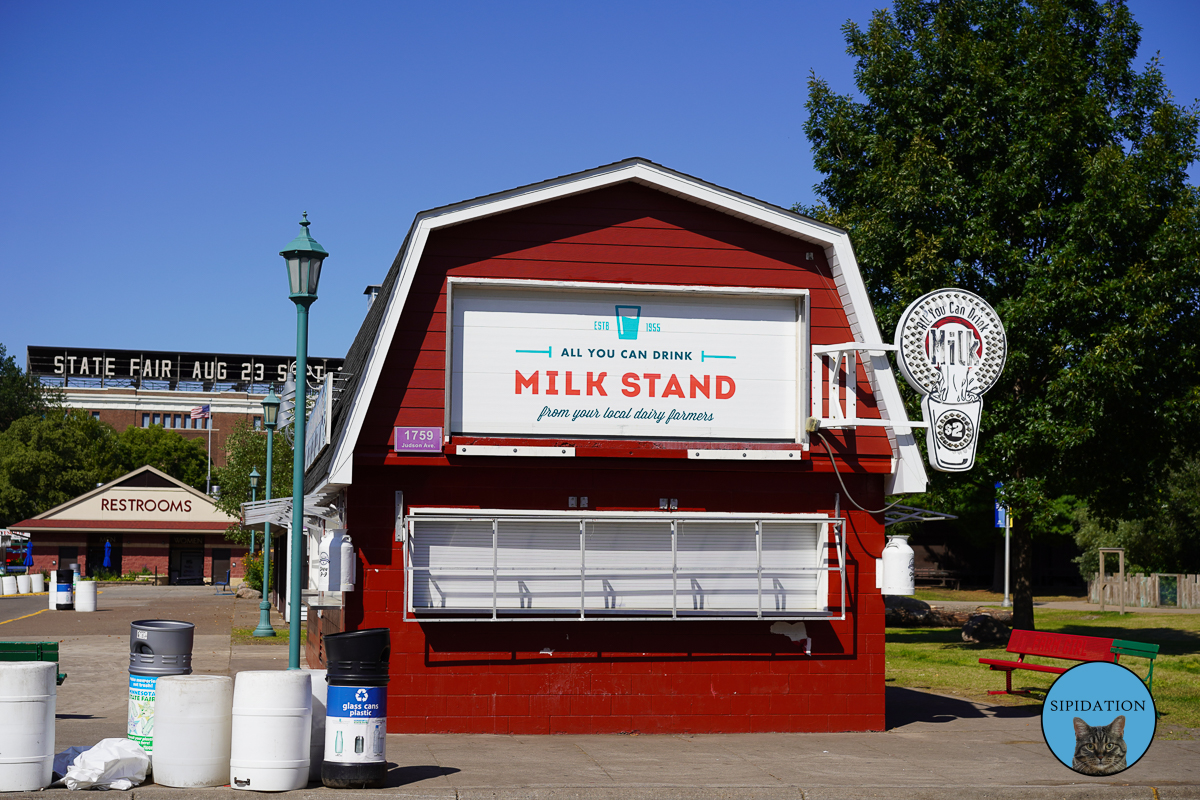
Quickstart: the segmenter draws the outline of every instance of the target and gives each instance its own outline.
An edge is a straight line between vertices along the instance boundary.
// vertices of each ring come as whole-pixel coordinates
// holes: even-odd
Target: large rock
[[[260,591],[252,589],[249,585],[241,585],[236,593],[236,597],[246,599],[260,599],[262,595]]]
[[[1007,644],[1011,632],[1007,624],[988,614],[973,614],[962,627],[962,637],[965,642],[987,644]]]

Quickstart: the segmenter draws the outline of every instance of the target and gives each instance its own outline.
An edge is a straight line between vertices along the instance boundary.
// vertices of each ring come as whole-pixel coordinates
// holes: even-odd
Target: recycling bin
[[[325,746],[321,775],[323,785],[330,788],[383,788],[387,771],[385,749],[386,725],[386,690],[390,650],[390,631],[385,627],[326,635],[324,639],[328,688],[326,701]]]
[[[73,570],[68,570],[59,569],[51,571],[51,592],[54,598],[52,608],[59,610],[74,610],[74,593]]]

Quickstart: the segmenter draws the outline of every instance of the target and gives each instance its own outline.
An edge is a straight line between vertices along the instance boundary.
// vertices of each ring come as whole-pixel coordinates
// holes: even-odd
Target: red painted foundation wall
[[[675,491],[688,510],[755,512],[832,513],[836,483],[831,476],[801,476],[778,469],[728,469],[704,474],[680,469],[641,473],[605,465],[597,469],[559,468],[508,463],[488,468],[365,468],[357,470],[348,510],[350,531],[359,550],[359,588],[346,597],[347,630],[378,627],[391,628],[391,679],[388,689],[388,732],[583,733],[641,732],[645,733],[880,730],[884,728],[884,631],[882,598],[875,586],[875,561],[885,543],[881,524],[865,513],[850,512],[847,533],[847,614],[844,620],[805,622],[813,641],[811,657],[785,636],[770,632],[772,621],[419,622],[404,616],[405,588],[402,544],[394,542],[394,491],[404,489],[406,503],[421,505],[477,505],[489,508],[561,508],[570,490],[596,498],[595,507],[647,507],[643,496]],[[705,505],[686,502],[685,486],[730,481],[736,486]],[[883,483],[878,476],[851,476],[847,483],[857,497],[878,503]],[[626,486],[610,495],[592,488],[613,480]],[[830,579],[830,598],[841,599],[837,576]]]

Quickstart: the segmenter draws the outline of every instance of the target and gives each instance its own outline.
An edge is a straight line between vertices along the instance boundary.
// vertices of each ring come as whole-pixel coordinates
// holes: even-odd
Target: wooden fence
[[[1200,575],[1191,575],[1156,573],[1147,576],[1142,573],[1125,575],[1124,602],[1127,607],[1143,607],[1193,609],[1200,609]],[[1104,600],[1106,607],[1121,607],[1121,597],[1117,574],[1110,573],[1106,582]],[[1088,603],[1099,604],[1099,573],[1094,573],[1092,579],[1088,581]]]

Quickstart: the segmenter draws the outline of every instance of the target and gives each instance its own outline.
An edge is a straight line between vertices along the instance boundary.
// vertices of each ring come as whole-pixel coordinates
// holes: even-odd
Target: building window
[[[178,428],[182,427],[181,422],[181,414],[174,414],[173,416],[174,428]]]
[[[253,416],[253,429],[260,432],[263,428],[262,421],[262,416]]]
[[[141,427],[146,428],[150,426],[150,413],[143,413],[141,420]]]
[[[100,412],[98,411],[94,411],[90,413],[92,414],[91,415],[94,420],[99,421],[100,419]]]
[[[161,415],[156,413],[152,415],[152,424],[157,425],[161,424]]]
[[[829,597],[829,572],[842,572],[842,543],[834,554],[827,545],[831,520],[810,515],[769,515],[741,518],[713,514],[665,515],[606,513],[572,516],[519,512],[457,511],[450,509],[422,509],[408,518],[409,541],[406,553],[409,593],[408,610],[423,619],[475,617],[484,619],[549,618],[784,618],[829,617],[841,614]]]

